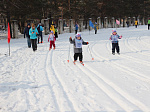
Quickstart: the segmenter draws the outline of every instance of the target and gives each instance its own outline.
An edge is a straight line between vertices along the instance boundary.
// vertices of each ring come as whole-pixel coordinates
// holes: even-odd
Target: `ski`
[[[83,62],[82,65],[84,66]]]
[[[82,62],[79,63],[82,64],[84,67],[84,63]]]
[[[74,65],[76,65],[76,61],[73,61]]]
[[[84,63],[82,62],[79,63],[84,66]],[[76,61],[74,62],[73,60],[73,64],[76,65]]]

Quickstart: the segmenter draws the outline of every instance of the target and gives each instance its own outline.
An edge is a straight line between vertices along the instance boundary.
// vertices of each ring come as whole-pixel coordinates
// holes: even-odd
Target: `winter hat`
[[[112,33],[116,32],[117,34],[116,30],[112,30]]]
[[[29,22],[27,25],[28,27],[28,25],[31,26]]]
[[[81,34],[77,33],[79,34],[76,34],[76,37],[81,37]]]

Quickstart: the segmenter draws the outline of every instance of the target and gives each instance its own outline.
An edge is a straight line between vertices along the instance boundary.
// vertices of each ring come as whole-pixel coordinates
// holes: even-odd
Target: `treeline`
[[[150,13],[150,0],[0,0],[0,13],[8,18],[13,19],[24,22],[25,21],[29,19],[40,19],[49,18],[53,17],[54,19],[58,19],[62,18],[67,19],[73,18],[71,19],[78,19],[82,18],[86,20],[86,19],[90,18],[105,17],[113,17],[117,18],[128,17],[139,17],[137,16],[144,17],[148,17]]]

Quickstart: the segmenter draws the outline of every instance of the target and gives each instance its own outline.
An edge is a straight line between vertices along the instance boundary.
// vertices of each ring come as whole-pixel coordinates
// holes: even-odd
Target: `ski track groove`
[[[147,76],[134,70],[130,69],[130,68],[119,64],[115,62],[111,62],[117,66],[120,66],[118,67],[120,68],[116,67],[116,68],[121,70],[129,74],[132,74],[132,76],[136,77],[136,78],[146,82],[150,84],[150,78]],[[146,63],[144,65],[150,66],[149,63],[147,63],[144,61],[138,59],[136,60],[140,60],[139,61],[135,61],[136,59],[131,57],[129,56],[127,56],[123,55],[122,57],[122,53],[121,55],[122,58],[130,60],[133,59],[134,60],[131,60],[141,64],[140,62]],[[109,59],[101,56],[99,56],[105,60],[108,60],[106,61],[110,62]],[[108,47],[107,45],[109,44],[108,42],[106,46],[107,46],[108,53],[110,51]],[[97,55],[98,55],[95,51],[94,53]],[[116,56],[119,57],[120,57],[120,56]],[[130,58],[132,59],[128,59],[129,58]],[[114,67],[116,66],[111,66]],[[111,52],[110,53],[111,55]],[[128,58],[125,58],[126,57]],[[126,71],[127,70],[129,71]]]
[[[129,74],[130,75],[135,77],[140,80],[145,81],[145,82],[150,83],[150,78],[144,75],[143,74],[131,69],[130,68],[119,64],[115,62],[111,62],[112,63],[116,65],[117,66],[111,66],[114,67],[117,69],[121,69],[120,70]],[[107,61],[108,64],[110,62],[108,58],[107,58],[100,56],[101,58]],[[97,56],[99,55],[95,52],[94,52]],[[108,49],[107,49],[108,51],[110,50]],[[120,67],[115,67],[118,66]],[[98,58],[99,58],[100,57],[98,57]]]
[[[125,59],[133,61],[137,63],[141,64],[148,66],[150,66],[150,62],[146,61],[136,58],[133,57],[128,55],[122,54],[121,53],[121,57]],[[107,48],[109,53],[111,54],[111,47],[109,43],[107,43]],[[118,55],[117,57],[119,57]],[[141,62],[142,62],[143,63],[141,63]]]
[[[30,71],[30,73],[31,75],[29,76],[35,76],[30,79],[28,77],[28,81],[33,80],[35,81],[33,82],[36,82],[35,75],[34,71],[36,71],[36,67],[39,65],[37,57],[37,55],[38,57],[37,52],[32,52],[29,57],[29,60],[26,62],[30,63],[26,65],[28,65],[32,62],[32,66],[33,65],[32,67],[31,65],[29,69],[29,66],[26,68],[31,70]],[[35,105],[34,103],[29,100],[31,96],[31,95],[35,97],[33,98],[37,101],[35,103],[37,104],[38,100],[37,100],[36,93],[34,91],[30,92],[32,91],[28,91],[26,89],[22,90],[24,93],[26,98],[26,102],[27,108],[29,110],[25,110],[28,111],[32,108],[36,108],[32,106]],[[25,77],[24,78],[22,75],[21,80],[24,81]],[[32,57],[33,58],[30,57],[31,55]],[[26,72],[25,70],[24,72]],[[27,77],[26,78],[27,80]]]
[[[125,103],[123,102],[125,101],[121,100],[110,93],[112,93],[112,91],[111,91],[107,88],[101,83],[100,82],[98,79],[100,79],[107,85],[113,89],[113,87],[107,82],[103,78],[99,77],[99,73],[96,72],[96,73],[92,71],[96,71],[94,69],[90,70],[92,69],[87,65],[83,66],[81,70],[81,68],[82,64],[81,66],[77,64],[76,65],[85,75],[89,77],[90,80],[94,83],[95,83],[96,86],[101,90],[111,99],[113,100],[111,101],[113,101],[119,106],[126,111],[132,111],[132,108],[128,107],[129,106]],[[95,76],[92,76],[93,73]],[[73,58],[71,58],[72,60],[73,62]],[[118,93],[120,92],[115,91]],[[87,66],[89,67],[84,67]],[[96,75],[96,79],[95,77]]]
[[[49,67],[49,60],[50,62],[49,57],[49,51],[47,52],[46,63],[46,70],[45,70],[46,72],[45,76],[47,80],[49,87],[50,90],[53,98],[54,100],[55,107],[57,111],[61,111],[59,109],[58,103],[56,99],[55,93],[53,89],[52,85],[49,78],[48,74],[50,74]]]
[[[150,44],[149,44],[141,39],[142,38],[144,37],[140,36],[139,39],[139,41],[143,43],[145,46],[145,43],[147,47],[150,47]]]
[[[103,81],[104,79],[105,83],[106,83],[113,88],[115,88],[113,89],[117,92],[127,100],[138,107],[142,110],[147,111],[149,111],[150,109],[147,107],[142,103],[137,100],[125,92],[120,88],[113,83],[107,79],[105,78],[101,75],[100,79],[101,77]],[[100,73],[96,71],[87,65],[87,69],[88,69],[99,77],[99,75]],[[103,57],[96,54],[95,50],[94,53],[94,55],[95,53],[97,58],[98,58],[102,57],[101,58],[108,60],[107,63],[107,64],[112,65],[112,64],[109,63],[109,59]],[[117,64],[113,62],[113,64],[116,64],[118,66]],[[147,83],[149,81],[148,79]],[[113,67],[115,66],[111,66]]]
[[[69,108],[70,107],[72,112],[76,112],[75,111],[73,104],[70,99],[72,98],[69,98],[69,97],[66,92],[64,86],[63,87],[61,80],[60,82],[61,77],[60,79],[57,72],[54,68],[55,68],[53,62],[53,51],[54,53],[53,49],[51,52],[50,59],[51,71],[52,69],[53,74],[59,85],[63,92],[63,94],[67,101],[68,103]]]
[[[51,91],[52,89],[52,95],[54,98],[55,106],[58,112],[60,112],[61,111],[59,107],[58,102],[56,99],[55,93],[50,82],[48,74],[50,74],[52,71],[52,73],[59,85],[61,90],[62,90],[63,94],[64,95],[69,107],[70,107],[71,111],[75,112],[75,110],[72,103],[67,95],[67,94],[64,89],[64,88],[57,75],[55,74],[57,74],[55,70],[53,64],[52,66],[53,59],[52,61],[53,53],[53,49],[50,51],[48,51],[46,61],[46,75],[47,73],[46,77],[49,83],[50,87],[49,87]],[[49,66],[50,68],[52,70],[49,70]]]
[[[70,57],[72,57],[71,52],[69,53],[69,63],[67,62],[67,59],[66,62],[68,63],[66,64],[68,69],[69,68],[71,71],[74,71],[75,70],[68,65],[70,63],[70,59],[71,59],[72,61],[71,61],[72,62],[72,65],[71,66],[76,66],[73,64],[73,61],[72,58],[70,58]],[[101,90],[96,84],[93,80],[91,80],[91,78],[90,78],[87,75],[88,79],[96,86]],[[91,111],[88,108],[84,107],[84,109],[86,110],[85,112],[87,111]],[[72,47],[70,46],[70,51],[73,50]],[[82,86],[84,86],[85,87],[84,83],[82,83]],[[86,75],[85,73],[83,72],[82,76],[83,74]],[[78,70],[80,70],[77,66]],[[79,83],[79,84],[81,84]],[[65,63],[64,63],[65,64]],[[77,77],[78,78],[78,77]]]
[[[129,37],[124,39],[124,42],[125,46],[129,48],[132,52],[136,53],[147,56],[148,54],[150,57],[150,54],[149,53],[145,53],[140,50],[136,48],[132,45],[129,43],[129,38],[132,36]]]

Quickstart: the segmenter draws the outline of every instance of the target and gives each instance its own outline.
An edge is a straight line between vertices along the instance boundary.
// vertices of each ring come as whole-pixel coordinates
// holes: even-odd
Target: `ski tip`
[[[66,61],[69,63],[69,60]]]
[[[94,58],[91,59],[94,60]]]

